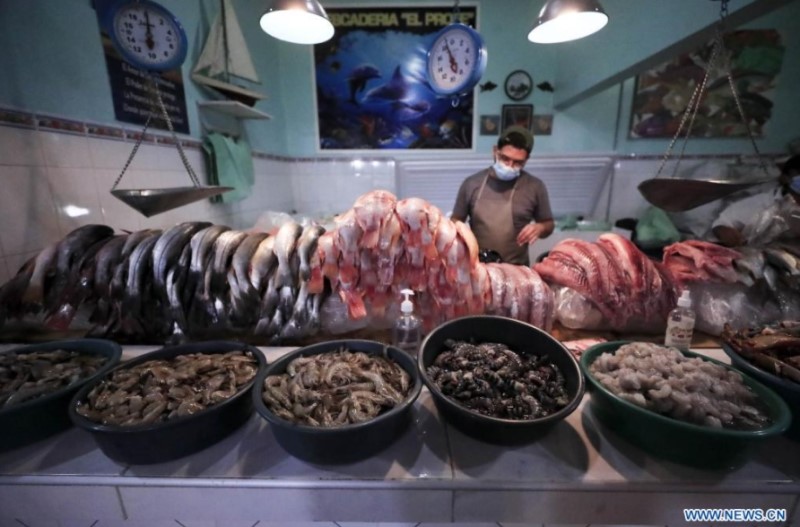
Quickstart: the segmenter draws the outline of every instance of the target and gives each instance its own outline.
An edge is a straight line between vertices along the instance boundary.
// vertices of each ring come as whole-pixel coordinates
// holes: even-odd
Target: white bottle
[[[404,289],[400,292],[406,297],[401,304],[401,314],[396,321],[393,328],[392,341],[393,345],[403,350],[416,357],[419,351],[422,335],[421,320],[417,317],[413,315],[414,306],[410,298],[415,293],[409,289]]]
[[[677,307],[672,310],[668,316],[666,333],[665,338],[665,346],[686,350],[690,348],[696,316],[695,312],[691,309],[692,304],[689,290],[685,288],[677,302]]]

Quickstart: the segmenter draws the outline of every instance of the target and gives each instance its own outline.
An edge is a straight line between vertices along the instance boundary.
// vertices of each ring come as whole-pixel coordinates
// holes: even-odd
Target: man
[[[712,232],[721,245],[736,247],[751,244],[766,244],[778,239],[800,239],[800,156],[795,155],[782,165],[777,189],[773,183],[768,185],[760,192],[732,202],[723,209],[712,225]]]
[[[467,218],[481,250],[493,250],[500,254],[504,262],[529,266],[528,246],[540,238],[545,238],[553,232],[554,226],[547,190],[541,180],[522,170],[528,160],[534,141],[532,134],[525,127],[513,126],[502,132],[493,150],[494,162],[492,166],[465,179],[460,186],[451,217],[454,220],[466,221]]]

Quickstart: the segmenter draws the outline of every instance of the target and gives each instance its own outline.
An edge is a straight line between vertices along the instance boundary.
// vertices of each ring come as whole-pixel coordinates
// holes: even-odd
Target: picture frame
[[[508,104],[502,106],[501,119],[501,129],[504,130],[511,126],[522,126],[531,131],[533,120],[533,115],[534,109],[533,105],[527,104]]]
[[[480,127],[479,131],[480,135],[488,135],[495,136],[499,135],[500,131],[500,115],[480,115]]]
[[[529,96],[533,90],[533,81],[531,76],[525,71],[520,69],[511,72],[506,78],[504,85],[505,94],[510,99],[514,101],[519,101],[523,100]]]

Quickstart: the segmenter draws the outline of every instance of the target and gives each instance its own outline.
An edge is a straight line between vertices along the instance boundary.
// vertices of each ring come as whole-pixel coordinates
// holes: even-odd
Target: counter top
[[[348,522],[501,522],[640,524],[675,525],[683,523],[683,507],[782,509],[800,521],[800,446],[784,437],[773,438],[756,448],[745,465],[730,471],[698,470],[654,459],[597,422],[585,396],[579,408],[541,440],[517,447],[496,446],[476,441],[445,424],[438,415],[429,393],[424,388],[414,408],[414,421],[402,437],[378,455],[354,464],[327,466],[313,465],[291,457],[277,444],[266,422],[256,414],[240,429],[222,441],[198,453],[173,462],[146,466],[127,466],[111,461],[97,448],[90,434],[75,428],[26,447],[0,453],[0,524],[9,519],[163,520],[168,519],[277,522],[330,520]],[[127,359],[157,347],[126,346],[122,359]],[[293,348],[262,348],[270,362]],[[727,362],[727,357],[719,349],[698,351]]]

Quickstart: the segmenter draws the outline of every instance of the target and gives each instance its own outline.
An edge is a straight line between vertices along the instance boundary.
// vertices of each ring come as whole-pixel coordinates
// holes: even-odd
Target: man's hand
[[[520,232],[517,237],[517,243],[521,246],[531,244],[538,240],[542,235],[545,229],[544,225],[540,223],[533,223],[525,226]]]

